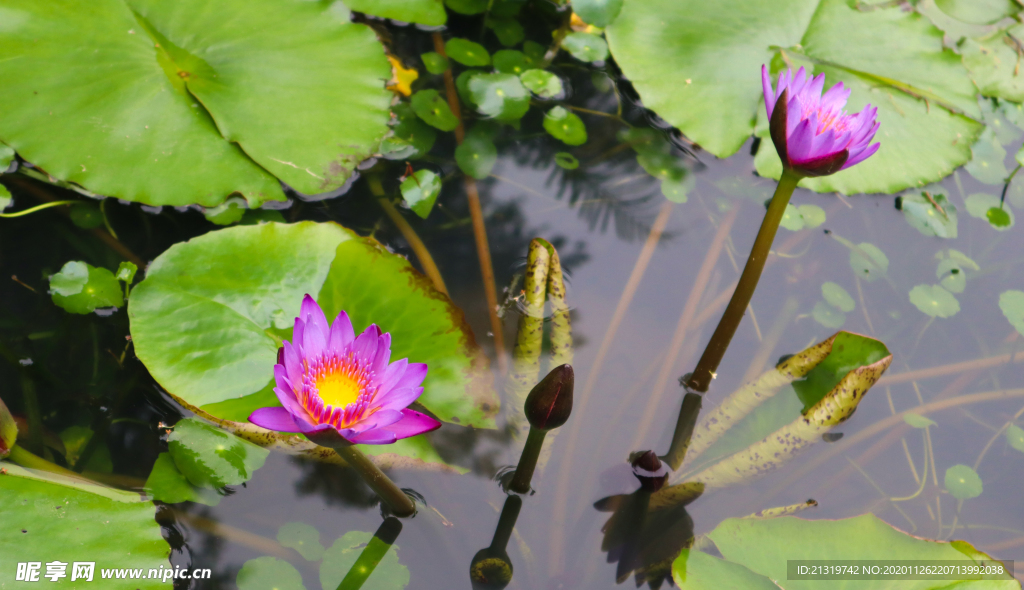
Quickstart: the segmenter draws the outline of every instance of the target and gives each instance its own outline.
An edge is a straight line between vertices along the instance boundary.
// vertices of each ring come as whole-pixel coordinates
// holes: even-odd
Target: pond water
[[[841,195],[797,189],[792,205],[817,205],[826,219],[814,228],[780,229],[757,291],[704,400],[704,412],[781,359],[843,330],[878,338],[893,355],[892,365],[836,433],[764,477],[726,489],[708,491],[686,507],[694,535],[703,535],[727,518],[815,499],[817,506],[799,514],[808,519],[836,519],[869,513],[914,536],[937,540],[963,539],[998,559],[1024,560],[1023,453],[1009,444],[1002,432],[1024,412],[1024,340],[999,309],[999,294],[1024,287],[1024,234],[1015,227],[1003,232],[966,212],[965,199],[975,193],[998,193],[1002,186],[985,185],[960,168],[940,184],[959,216],[957,238],[926,236],[910,225],[891,195]],[[582,165],[569,171],[553,161],[567,147],[543,132],[538,113],[527,115],[519,132],[508,128],[497,137],[498,159],[490,176],[478,183],[499,290],[523,270],[529,239],[542,236],[558,248],[567,276],[575,349],[576,403],[570,421],[552,435],[550,460],[533,477],[534,494],[525,496],[507,552],[515,568],[510,588],[613,588],[622,582],[601,543],[609,513],[594,509],[599,499],[637,489],[628,461],[632,451],[668,449],[684,391],[678,379],[694,367],[730,295],[777,183],[755,175],[752,143],[723,161],[694,146],[645,109],[613,64],[584,66],[563,54],[553,68],[571,88],[567,101],[585,122],[589,141],[572,152]],[[104,434],[89,452],[109,457],[110,482],[140,490],[159,453],[167,448],[165,427],[191,414],[166,395],[127,345],[127,313],[71,315],[52,304],[46,279],[70,259],[113,268],[126,256],[70,220],[61,207],[3,222],[0,234],[0,342],[2,395],[16,415],[31,411],[26,396],[35,396],[42,422],[51,433],[82,424]],[[248,560],[269,555],[288,561],[301,573],[305,588],[320,588],[320,566],[277,542],[279,528],[295,521],[314,526],[324,547],[350,531],[376,531],[382,520],[370,490],[349,470],[273,452],[247,483],[229,488],[216,506],[185,502],[157,510],[175,565],[212,569],[212,579],[175,587],[235,588],[237,573]],[[409,588],[468,587],[472,556],[490,544],[506,495],[494,478],[502,467],[516,465],[519,447],[503,432],[448,425],[428,436],[443,460],[468,471],[462,475],[425,470],[394,470],[391,477],[426,500],[415,518],[406,520],[396,542],[398,561],[409,570]],[[405,215],[426,245],[487,356],[496,358],[462,181],[445,137],[424,161],[446,177],[437,208],[427,220]],[[368,177],[379,174],[388,193],[396,193],[405,162],[380,160],[342,196],[314,202],[291,197],[284,220],[334,221],[377,240],[418,265],[416,255],[375,202]],[[104,210],[122,245],[147,263],[174,244],[218,229],[195,210],[153,209],[108,199]],[[670,203],[619,134],[630,125],[659,130],[692,179],[685,203]],[[929,317],[912,300],[914,286],[938,284],[936,267],[952,248],[974,261],[951,317]],[[979,497],[959,501],[947,491],[943,476],[954,464],[972,466],[985,485]],[[17,202],[67,198],[70,192],[22,177],[7,183]],[[429,49],[429,34],[378,22],[395,37],[396,53],[414,55]],[[867,243],[886,254],[888,269],[854,270],[850,246]],[[801,405],[789,392],[763,420],[794,419]],[[838,284],[854,303],[846,312],[824,301],[823,283]],[[935,421],[926,431],[891,416],[909,409]],[[746,423],[723,442],[742,449],[759,425]],[[514,305],[504,317],[505,339],[511,349],[519,316]],[[607,332],[625,291],[634,293],[613,336]],[[616,115],[615,83],[622,97],[622,117]]]

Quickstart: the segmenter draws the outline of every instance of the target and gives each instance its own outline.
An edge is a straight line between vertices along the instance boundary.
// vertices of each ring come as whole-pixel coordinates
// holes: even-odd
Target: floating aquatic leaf
[[[10,166],[15,157],[16,153],[15,150],[6,144],[0,143],[0,173],[5,172]],[[0,210],[2,210],[1,206]]]
[[[829,354],[811,369],[803,378],[793,382],[793,387],[804,406],[802,412],[807,413],[829,395],[834,393],[834,389],[853,371],[872,366],[892,355],[884,344],[879,340],[842,330],[831,338],[831,348]]]
[[[243,565],[236,576],[236,585],[239,590],[306,590],[300,573],[288,562],[269,555],[248,560]]]
[[[379,17],[393,19],[401,22],[422,24],[428,26],[440,26],[446,24],[446,16],[444,5],[441,0],[345,0],[344,5],[350,10],[360,12]]]
[[[676,156],[671,146],[663,134],[657,130],[646,128],[632,128],[623,131],[619,135],[620,140],[630,145],[637,154],[637,161],[643,169],[653,176],[660,179],[682,181],[689,172],[680,159]]]
[[[787,205],[780,223],[781,227],[793,231],[797,231],[804,228],[804,223],[803,218],[796,206],[790,203]]]
[[[124,299],[120,284],[112,272],[104,268],[94,267],[82,261],[68,261],[58,273],[50,277],[50,294],[55,304],[69,312],[79,314],[89,314],[98,308],[123,306]]]
[[[977,193],[968,196],[965,202],[968,213],[973,217],[986,220],[996,229],[1002,231],[1008,229],[1013,226],[1015,217],[1012,210],[1004,204],[1000,204],[1000,196],[983,193]]]
[[[872,282],[886,275],[889,263],[888,257],[876,246],[870,243],[863,242],[851,248],[849,262],[851,267],[859,277],[869,282]]]
[[[574,57],[582,61],[591,62],[601,61],[607,59],[608,55],[608,46],[604,39],[597,35],[591,33],[573,32],[567,35],[563,40],[562,47],[566,50]]]
[[[555,98],[563,93],[563,87],[561,79],[554,74],[545,70],[537,69],[530,69],[520,74],[520,79],[524,86],[540,98]]]
[[[673,581],[680,590],[717,590],[723,588],[742,588],[746,590],[779,590],[779,586],[770,579],[755,573],[742,565],[712,556],[704,552],[691,549],[684,549],[672,564]]]
[[[575,114],[563,107],[557,106],[549,110],[544,117],[543,126],[550,135],[569,145],[576,146],[586,143],[587,139],[586,127],[581,119]]]
[[[471,79],[484,72],[478,69],[468,69],[460,74],[456,79],[456,86],[458,95],[463,104],[475,106],[475,102],[469,89],[469,83]]]
[[[958,464],[947,469],[945,473],[944,484],[947,491],[957,499],[962,500],[973,498],[981,495],[983,488],[982,480],[975,470],[966,465]]]
[[[957,209],[948,200],[945,194],[924,190],[914,189],[903,194],[896,199],[898,209],[902,210],[906,221],[921,233],[925,235],[946,238],[957,238]]]
[[[355,563],[365,547],[369,544],[384,544],[371,533],[360,531],[349,531],[337,540],[325,551],[320,572],[320,580],[323,590],[335,590]],[[386,552],[362,587],[366,590],[401,590],[409,584],[410,574],[407,567],[399,562],[398,552],[399,546],[393,543],[389,548],[383,546],[379,548]]]
[[[72,222],[78,227],[85,229],[91,229],[99,227],[104,224],[104,217],[97,204],[90,202],[79,202],[71,206],[69,210],[69,216]]]
[[[491,64],[491,57],[487,50],[481,45],[475,42],[460,38],[451,38],[445,44],[445,52],[449,58],[465,66],[485,66]]]
[[[839,329],[845,322],[845,314],[822,301],[817,301],[812,311],[812,317],[821,325],[831,329]]]
[[[519,15],[522,8],[528,0],[494,0],[491,4],[491,9],[490,14],[497,17],[504,18],[510,18]]]
[[[305,195],[328,192],[344,186],[359,162],[374,152],[385,132],[391,95],[380,82],[389,77],[389,67],[378,40],[369,26],[338,19],[329,2],[279,2],[275,0],[208,3],[202,0],[183,0],[178,2],[102,0],[86,4],[70,1],[44,6],[27,0],[4,5],[20,24],[0,34],[0,77],[6,81],[0,92],[6,115],[0,123],[0,138],[53,177],[82,186],[95,193],[156,205],[217,205],[237,191],[254,207],[267,200],[285,200],[278,178]],[[118,72],[96,85],[96,71]],[[116,130],[98,121],[116,121]]]
[[[531,68],[531,61],[522,52],[514,50],[500,50],[494,54],[493,61],[493,65],[496,71],[503,73],[507,73],[514,74],[518,76]]]
[[[4,474],[0,475],[0,518],[7,533],[0,536],[0,551],[8,567],[0,575],[0,584],[13,588],[29,582],[15,581],[15,565],[20,562],[43,562],[37,581],[48,587],[54,580],[46,579],[46,563],[61,562],[67,565],[67,577],[60,581],[67,587],[106,586],[106,583],[70,583],[73,562],[95,561],[94,580],[100,580],[100,558],[120,567],[146,572],[162,563],[169,566],[170,547],[162,536],[160,524],[156,520],[156,508],[152,502],[141,500],[139,494],[88,484],[82,481],[28,470],[4,461]],[[168,580],[142,578],[131,581],[131,588],[142,590],[167,590],[172,586]]]
[[[914,287],[909,293],[909,299],[918,309],[929,316],[945,318],[951,317],[960,311],[960,305],[956,298],[948,291],[939,285],[926,285],[922,284]]]
[[[412,95],[411,100],[412,108],[416,115],[430,125],[444,131],[452,131],[459,125],[459,119],[451,110],[447,101],[441,97],[437,90],[429,89],[419,91]]]
[[[999,301],[999,306],[1003,314],[1014,328],[1022,335],[1024,335],[1024,292],[1017,290],[1008,290],[1000,294]]]
[[[604,28],[611,24],[618,15],[622,8],[623,0],[573,0],[572,5],[573,11],[585,22],[600,28]]]
[[[822,294],[824,298],[829,304],[843,312],[847,313],[853,311],[855,307],[855,303],[853,299],[843,287],[833,282],[824,282],[821,287]]]
[[[1006,442],[1013,448],[1024,453],[1024,429],[1014,424],[1010,424],[1005,431]]]
[[[285,547],[294,549],[304,558],[308,561],[317,561],[322,558],[325,550],[320,541],[320,533],[314,526],[301,522],[289,522],[280,527],[277,534],[277,541]]]
[[[239,485],[251,479],[253,473],[262,466],[269,452],[230,433],[193,418],[178,421],[168,439],[169,452],[177,467],[194,486],[217,488],[230,485]]]
[[[577,158],[568,152],[557,152],[555,155],[555,164],[567,170],[574,170],[579,167],[579,162]]]
[[[59,437],[64,446],[64,457],[69,465],[77,465],[82,452],[94,435],[93,430],[87,427],[75,425],[61,431]],[[96,447],[84,465],[85,470],[110,473],[113,469],[108,447],[104,444]],[[3,419],[0,415],[0,431],[2,431]],[[0,408],[0,414],[4,411]]]
[[[128,311],[136,354],[163,389],[200,409],[211,406],[214,416],[243,421],[254,408],[277,404],[270,388],[278,349],[298,312],[304,293],[314,294],[329,318],[346,309],[357,332],[374,322],[392,336],[392,358],[428,363],[429,369],[419,402],[441,420],[479,427],[492,427],[498,401],[487,378],[486,363],[460,310],[434,288],[402,257],[388,252],[380,244],[332,223],[303,222],[294,224],[269,223],[218,230],[170,247],[148,266],[146,278],[132,289]]]
[[[803,220],[805,228],[815,228],[826,222],[826,213],[822,208],[816,205],[808,204],[805,204],[798,206],[798,210]]]
[[[1009,173],[1005,165],[1006,151],[999,142],[991,128],[986,128],[972,147],[972,160],[965,165],[964,169],[970,173],[973,177],[983,183],[997,185],[1003,184]]]
[[[486,20],[486,26],[492,29],[502,45],[508,47],[514,46],[521,42],[525,36],[525,32],[521,24],[515,18],[508,18],[492,17]]]
[[[391,136],[387,137],[382,141],[380,151],[385,158],[393,160],[407,160],[419,158],[427,154],[433,146],[436,139],[436,132],[432,126],[426,123],[416,115],[411,105],[403,102],[398,104],[393,107],[394,116]]]
[[[243,217],[247,208],[245,200],[238,197],[232,197],[223,203],[215,207],[204,210],[203,213],[207,220],[214,224],[224,226],[231,225],[240,221]]]
[[[1021,5],[1011,0],[935,0],[935,4],[945,13],[958,20],[975,24],[991,24],[1021,11]]]
[[[447,58],[435,52],[427,52],[420,56],[425,68],[429,73],[437,75],[442,74],[450,67]]]
[[[144,490],[155,500],[170,504],[185,502],[195,502],[210,506],[216,506],[221,502],[221,497],[217,490],[211,488],[193,486],[186,477],[176,466],[170,452],[161,452],[158,457],[144,485]]]
[[[463,172],[477,179],[482,179],[489,176],[497,160],[497,150],[492,139],[492,135],[495,131],[487,121],[482,121],[475,124],[472,130],[466,134],[464,142],[455,149],[455,160]]]
[[[461,14],[470,15],[482,13],[486,11],[489,4],[489,0],[444,0],[445,5],[453,11]]]
[[[528,40],[523,43],[523,51],[526,56],[533,61],[535,68],[543,64],[547,49],[545,46],[533,41]]]
[[[930,419],[915,413],[908,412],[903,415],[904,422],[915,428],[921,429],[936,425],[936,422]]]
[[[801,181],[801,185],[822,192],[837,191],[846,194],[881,192],[893,193],[905,188],[939,180],[970,159],[970,147],[982,130],[975,88],[958,55],[943,46],[943,34],[915,12],[890,3],[862,10],[857,3],[840,0],[795,0],[753,4],[744,0],[647,0],[643,2],[625,2],[619,17],[605,30],[613,56],[645,105],[715,156],[726,157],[741,149],[759,120],[763,122],[757,133],[763,137],[755,163],[761,176],[777,178],[782,166],[770,141],[760,85],[751,82],[763,63],[784,68],[785,60],[795,65],[807,65],[826,75],[825,88],[842,81],[851,91],[849,110],[857,113],[867,102],[878,108],[880,154],[835,175]],[[1012,66],[1015,56],[1011,51],[1005,62]]]
[[[962,293],[966,286],[966,269],[977,271],[981,268],[971,259],[958,250],[950,249],[947,258],[946,253],[940,252],[935,255],[940,258],[936,272],[936,278],[940,280],[940,285],[952,293]]]
[[[1008,28],[997,30],[977,39],[967,38],[961,42],[958,49],[963,56],[963,61],[983,95],[1000,98],[1016,102],[1024,101],[1024,79],[1019,75],[1018,64],[1018,54],[1012,43],[1013,39],[1024,39],[1024,25],[1015,23]]]
[[[0,184],[0,213],[7,209],[13,203],[13,199],[8,189],[4,185]]]
[[[673,203],[686,203],[688,199],[688,194],[694,187],[695,181],[692,175],[686,174],[682,180],[667,179],[663,179],[661,183],[661,191],[664,197]]]
[[[474,103],[482,114],[492,117],[504,122],[516,122],[528,111],[530,96],[529,92],[515,75],[499,73],[491,74],[478,74],[468,79],[468,87]]]
[[[412,174],[403,181],[400,187],[403,198],[410,208],[420,217],[426,219],[432,209],[441,189],[441,180],[434,172],[426,169],[421,169]]]

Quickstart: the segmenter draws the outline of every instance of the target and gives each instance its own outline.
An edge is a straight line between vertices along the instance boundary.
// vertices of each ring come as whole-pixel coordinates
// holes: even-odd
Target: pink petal
[[[371,365],[371,369],[375,374],[380,375],[384,374],[388,365],[390,358],[391,335],[388,333],[383,333],[377,340],[377,349]]]
[[[292,385],[301,386],[302,381],[303,371],[301,356],[299,350],[286,340],[283,344],[284,354],[284,365],[286,372],[286,376]]]
[[[351,347],[352,351],[356,357],[364,361],[372,361],[376,353],[379,334],[376,325],[371,325],[358,336],[355,339]]]
[[[859,163],[863,161],[878,151],[881,143],[875,143],[865,150],[854,156],[851,156],[844,165],[843,169]]]
[[[279,407],[269,407],[256,409],[249,417],[249,421],[256,425],[270,430],[282,432],[293,433],[300,432],[301,428],[296,422],[291,414],[285,408]]]
[[[331,325],[328,343],[328,348],[333,351],[340,351],[349,346],[354,339],[354,330],[349,317],[345,311],[341,311]]]
[[[329,326],[322,310],[308,293],[303,299],[300,316],[305,324],[302,343],[304,356],[309,357],[318,357],[323,354],[326,347],[329,334]]]
[[[441,422],[424,414],[411,410],[406,409],[402,410],[403,416],[401,420],[386,427],[384,429],[394,433],[399,438],[407,438],[435,430],[441,427]]]
[[[768,117],[770,120],[776,99],[776,95],[772,89],[770,78],[768,74],[768,70],[766,66],[762,64],[762,82],[764,98]]]
[[[373,403],[382,409],[380,410],[401,410],[406,408],[420,397],[424,390],[422,387],[406,387],[393,389],[389,391],[385,394],[376,396]]]
[[[344,438],[355,444],[392,444],[397,441],[399,437],[393,432],[381,429],[375,429],[349,435]]]
[[[401,410],[388,410],[382,409],[375,412],[367,418],[353,425],[350,429],[354,432],[362,432],[388,426],[397,422],[403,418]]]
[[[811,145],[814,135],[811,124],[811,120],[805,119],[799,123],[793,133],[789,135],[787,143],[788,149],[788,158],[790,162],[809,158]]]

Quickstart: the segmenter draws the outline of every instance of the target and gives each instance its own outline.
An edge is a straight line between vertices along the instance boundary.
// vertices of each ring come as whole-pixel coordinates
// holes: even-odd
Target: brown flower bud
[[[664,464],[653,451],[649,450],[634,455],[631,462],[634,474],[640,482],[642,489],[651,492],[655,492],[662,488],[666,482],[668,477],[668,471]]]
[[[525,404],[525,414],[532,427],[545,431],[560,427],[568,420],[572,409],[574,381],[574,373],[571,365],[565,364],[555,368],[534,387],[527,397]]]

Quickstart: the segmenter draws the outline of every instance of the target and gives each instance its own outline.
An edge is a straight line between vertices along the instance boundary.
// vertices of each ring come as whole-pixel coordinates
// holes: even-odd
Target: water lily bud
[[[569,419],[572,408],[574,381],[574,373],[571,365],[565,364],[555,368],[534,387],[527,397],[525,404],[525,414],[532,427],[545,431],[560,427]]]
[[[645,452],[635,454],[631,462],[634,474],[640,482],[642,489],[649,492],[655,492],[662,488],[666,482],[668,477],[668,470],[656,454],[653,451],[649,450]]]
[[[18,430],[15,420],[4,403],[0,398],[0,459],[6,457],[10,452],[16,441]]]

